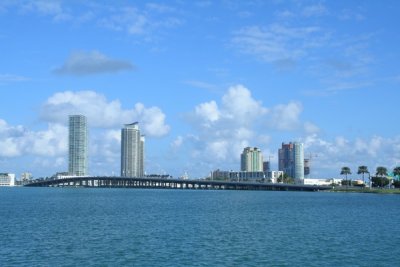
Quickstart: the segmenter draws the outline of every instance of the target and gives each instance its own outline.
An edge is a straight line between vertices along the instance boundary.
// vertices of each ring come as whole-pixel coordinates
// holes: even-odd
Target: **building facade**
[[[294,178],[297,183],[303,183],[304,177],[304,148],[303,144],[298,142],[286,144],[282,143],[282,148],[278,151],[278,158],[279,171],[283,171],[285,173],[290,177]]]
[[[0,186],[15,186],[15,174],[7,173],[0,173]]]
[[[138,122],[130,124],[126,124],[121,130],[121,177],[140,177],[144,176],[144,159],[145,138],[142,134],[141,136]]]
[[[81,115],[70,115],[69,118],[69,164],[68,171],[70,175],[75,176],[84,176],[88,174],[88,143],[87,120],[85,116]]]
[[[243,181],[249,181],[253,182],[258,181],[264,181],[266,177],[267,178],[265,173],[262,171],[222,171],[218,169],[218,170],[213,171],[211,174],[211,179],[214,180],[234,181],[238,182]]]
[[[21,174],[20,179],[22,183],[29,182],[31,179],[32,181],[32,173],[26,172],[25,172]]]
[[[260,149],[255,147],[245,147],[241,155],[241,171],[254,172],[263,172],[263,157]]]
[[[271,166],[270,161],[264,161],[263,164],[263,171],[267,173],[271,171]]]

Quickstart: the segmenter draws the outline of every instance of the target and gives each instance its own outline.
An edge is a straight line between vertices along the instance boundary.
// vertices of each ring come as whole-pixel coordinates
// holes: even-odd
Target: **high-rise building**
[[[295,142],[294,145],[294,176],[293,178],[299,182],[303,182],[304,178],[304,147],[303,143]]]
[[[125,127],[121,129],[121,177],[142,177],[144,174],[144,153],[145,137],[140,135],[140,132],[138,122],[130,124],[125,124]]]
[[[303,144],[298,142],[286,144],[282,143],[282,148],[278,151],[279,161],[279,171],[283,171],[285,173],[290,177],[294,178],[296,181],[301,183],[304,178],[304,149]]]
[[[304,159],[304,175],[306,176],[310,175],[310,159]]]
[[[87,130],[87,120],[85,116],[81,115],[70,115],[69,118],[69,174],[76,176],[83,176],[87,175],[88,164],[87,157],[87,139],[88,135]]]
[[[263,170],[263,157],[260,149],[255,147],[245,147],[241,155],[241,171],[254,172],[262,172]]]
[[[267,173],[271,171],[271,166],[270,161],[264,161],[263,164],[263,170],[266,174]]]

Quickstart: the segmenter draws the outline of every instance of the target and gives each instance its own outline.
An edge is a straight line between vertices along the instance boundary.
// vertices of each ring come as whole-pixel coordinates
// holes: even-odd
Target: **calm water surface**
[[[0,188],[0,266],[78,266],[89,265],[112,266],[118,265],[139,266],[399,266],[400,244],[400,195],[391,195],[330,193],[234,191],[214,191],[115,189],[57,188]]]

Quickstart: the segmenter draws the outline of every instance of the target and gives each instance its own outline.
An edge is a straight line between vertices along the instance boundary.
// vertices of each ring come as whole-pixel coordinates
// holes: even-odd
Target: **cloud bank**
[[[56,93],[48,98],[42,107],[40,114],[42,120],[66,125],[68,119],[68,115],[75,114],[81,114],[87,116],[90,127],[105,128],[120,128],[125,124],[138,121],[143,132],[147,135],[153,137],[160,137],[169,133],[170,126],[165,123],[166,117],[160,108],[156,107],[147,107],[141,103],[136,103],[132,109],[123,109],[119,100],[108,101],[105,96],[93,91],[80,91],[76,92],[68,91]]]

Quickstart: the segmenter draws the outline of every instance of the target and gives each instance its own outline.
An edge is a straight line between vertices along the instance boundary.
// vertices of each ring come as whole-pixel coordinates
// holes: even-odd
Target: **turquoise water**
[[[77,266],[90,265],[113,266],[119,265],[140,266],[398,266],[400,251],[400,195],[326,193],[251,191],[210,191],[126,189],[46,188],[0,188],[0,266]]]

